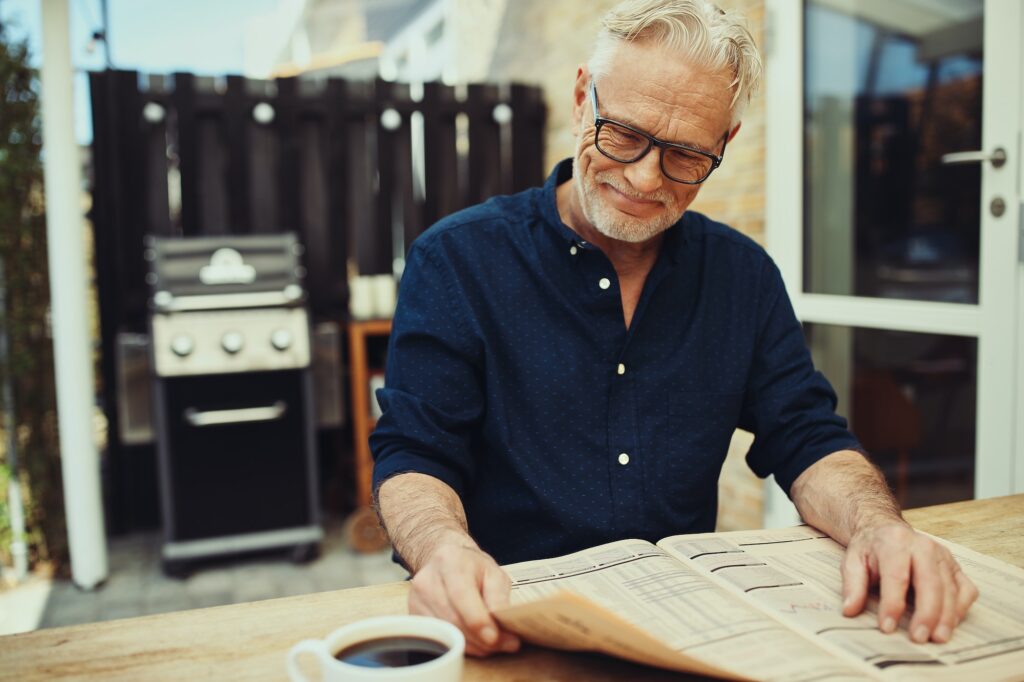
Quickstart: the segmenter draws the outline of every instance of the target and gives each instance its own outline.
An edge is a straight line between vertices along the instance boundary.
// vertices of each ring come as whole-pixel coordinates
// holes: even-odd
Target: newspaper
[[[980,590],[980,598],[946,644],[914,644],[905,632],[911,615],[904,615],[895,634],[885,635],[877,627],[877,597],[871,597],[864,613],[852,619],[842,616],[840,570],[843,547],[815,529],[805,526],[787,529],[672,536],[653,544],[640,540],[622,540],[561,557],[504,566],[513,581],[510,606],[494,613],[502,626],[536,644],[560,649],[602,652],[647,665],[735,680],[985,680],[1024,680],[1024,570],[942,540]]]

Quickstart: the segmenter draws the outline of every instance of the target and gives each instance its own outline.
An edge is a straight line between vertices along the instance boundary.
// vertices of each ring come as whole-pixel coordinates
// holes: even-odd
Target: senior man
[[[384,412],[371,439],[378,510],[397,553],[413,574],[409,611],[442,617],[463,628],[471,655],[517,650],[516,636],[502,631],[489,612],[507,602],[511,585],[498,564],[547,557],[626,537],[655,540],[670,534],[713,531],[717,508],[717,482],[732,432],[738,426],[756,434],[747,462],[760,477],[773,474],[806,521],[848,547],[842,569],[846,616],[863,611],[871,584],[880,583],[879,628],[891,633],[907,607],[908,588],[916,592],[910,635],[916,642],[947,640],[978,594],[948,551],[906,524],[883,478],[835,413],[836,398],[827,380],[815,371],[776,265],[754,241],[687,208],[722,159],[762,73],[759,55],[740,19],[701,0],[627,0],[609,11],[589,62],[578,69],[572,98],[576,156],[557,165],[544,187],[489,201],[441,220],[416,240],[408,256],[390,342],[386,386],[378,395]]]

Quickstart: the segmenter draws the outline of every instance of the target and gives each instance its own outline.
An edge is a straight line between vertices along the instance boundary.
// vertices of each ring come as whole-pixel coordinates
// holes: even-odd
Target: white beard
[[[640,195],[613,171],[602,171],[592,179],[584,176],[579,169],[580,142],[578,142],[576,155],[573,160],[573,176],[577,194],[584,217],[600,233],[612,239],[634,243],[645,242],[668,229],[681,218],[685,210],[680,210],[675,196],[663,189],[648,195]],[[652,219],[643,219],[627,215],[606,204],[600,194],[599,183],[605,183],[629,197],[661,202],[664,206],[662,213]],[[658,153],[655,149],[648,153]]]

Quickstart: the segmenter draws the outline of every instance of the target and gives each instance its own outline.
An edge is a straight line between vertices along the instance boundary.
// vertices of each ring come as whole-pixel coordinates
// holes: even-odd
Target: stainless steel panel
[[[154,436],[152,397],[152,383],[150,353],[150,338],[147,334],[127,333],[122,332],[116,336],[116,369],[119,433],[121,442],[126,445],[139,445],[153,442]]]
[[[160,377],[205,375],[306,368],[310,365],[310,340],[308,316],[305,310],[300,308],[266,308],[178,313],[168,315],[160,314],[152,316],[152,327],[156,375]],[[286,350],[278,350],[272,343],[273,335],[283,329],[288,331],[293,342]],[[243,345],[234,352],[224,349],[225,336],[241,334]],[[189,353],[182,355],[174,349],[190,348]],[[187,337],[190,343],[177,343],[180,337]]]

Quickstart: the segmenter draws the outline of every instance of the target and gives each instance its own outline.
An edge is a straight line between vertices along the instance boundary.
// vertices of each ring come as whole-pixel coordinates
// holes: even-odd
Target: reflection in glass
[[[942,154],[981,149],[982,45],[982,1],[898,0],[882,3],[853,0],[806,0],[805,9],[804,289],[811,293],[974,303],[978,302],[980,165],[943,165]]]
[[[976,418],[976,370],[977,342],[974,338],[813,324],[805,324],[805,334],[817,367],[831,381],[839,398],[838,412],[850,421],[850,427],[883,472],[905,509],[973,498]]]

